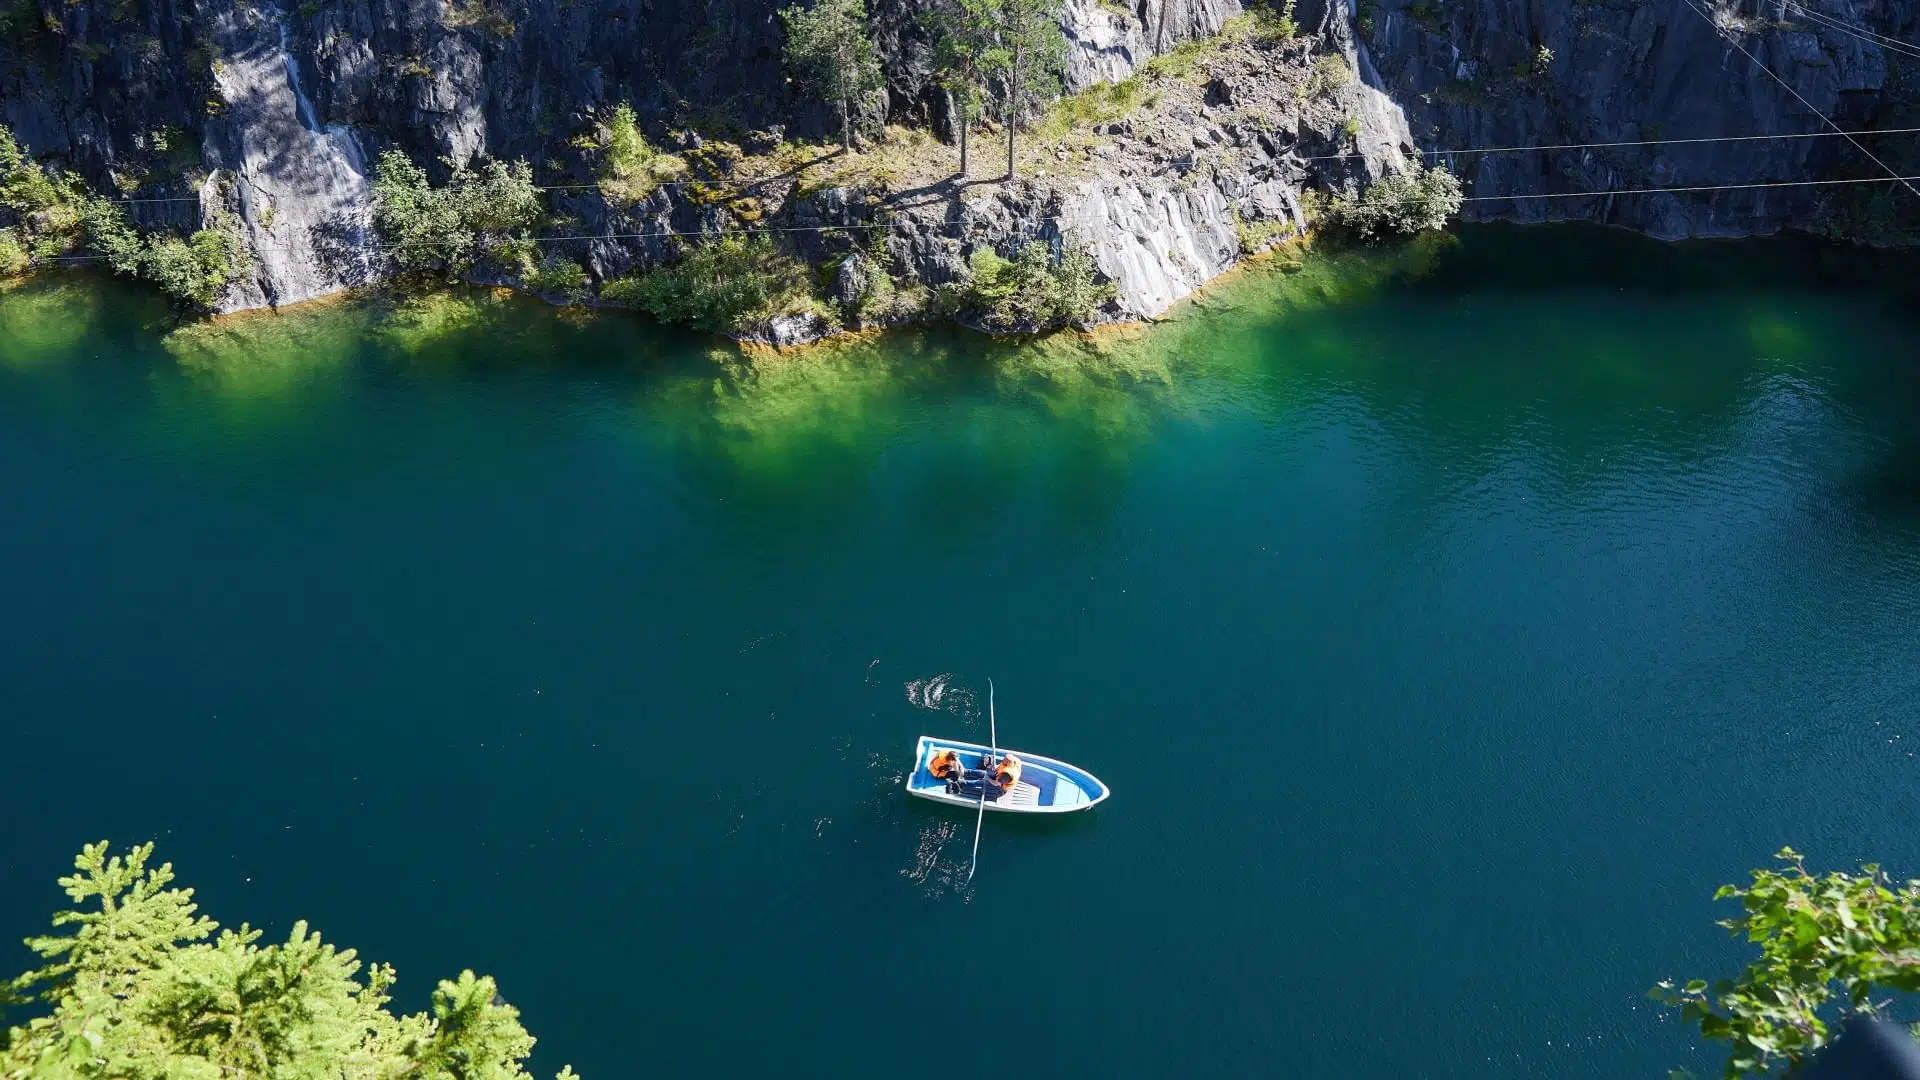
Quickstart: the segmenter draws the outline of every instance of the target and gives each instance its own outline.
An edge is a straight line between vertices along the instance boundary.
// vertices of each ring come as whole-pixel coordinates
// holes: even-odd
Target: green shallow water
[[[34,933],[61,898],[51,882],[83,840],[156,838],[215,917],[282,928],[295,917],[400,969],[406,1007],[464,965],[494,973],[541,1040],[537,1064],[589,1076],[880,1075],[939,1066],[985,1042],[1031,1076],[1621,1077],[1716,1065],[1641,995],[1657,978],[1731,971],[1741,953],[1713,925],[1709,893],[1789,842],[1830,866],[1875,859],[1919,877],[1920,326],[1905,270],[1789,243],[1673,249],[1607,233],[1479,230],[1448,246],[1243,273],[1152,332],[1014,346],[926,330],[763,362],[625,317],[582,319],[482,296],[372,301],[180,329],[153,302],[93,278],[43,279],[0,296],[0,695],[9,759],[0,929]],[[918,733],[977,734],[990,675],[1005,741],[1083,763],[1116,789],[1098,812],[1052,823],[988,821],[977,882],[961,887],[972,820],[904,799],[898,775]]]

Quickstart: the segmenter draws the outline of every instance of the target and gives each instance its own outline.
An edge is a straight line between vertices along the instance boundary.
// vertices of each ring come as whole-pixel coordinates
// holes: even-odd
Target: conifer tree
[[[326,943],[299,921],[282,944],[260,946],[261,932],[244,924],[210,939],[218,925],[198,913],[191,890],[174,888],[171,864],[150,868],[151,843],[111,857],[104,842],[86,846],[61,884],[78,907],[54,916],[55,933],[27,940],[44,964],[0,987],[0,1006],[36,1005],[43,1014],[0,1032],[0,1080],[80,1080],[95,1077],[276,1077],[291,1080],[520,1080],[527,1075],[520,1064],[534,1045],[511,1006],[497,1003],[494,980],[469,973],[439,984],[429,1013],[397,1017],[386,1008],[395,972],[386,965],[364,966],[355,953]]]
[[[1007,180],[1015,175],[1015,137],[1021,119],[1029,110],[1048,101],[1061,90],[1067,45],[1061,25],[1062,0],[996,0],[998,19],[997,46],[988,58],[988,71],[1000,79],[1007,141]]]
[[[792,5],[780,11],[787,33],[785,60],[803,81],[822,90],[836,102],[840,113],[843,150],[852,150],[854,105],[881,89],[884,84],[882,70],[868,34],[865,0],[819,0],[811,10]]]
[[[1000,21],[1000,0],[949,0],[927,14],[927,27],[933,40],[935,69],[942,85],[951,97],[959,142],[961,179],[967,179],[970,169],[969,140],[971,124],[979,117],[986,79],[997,45],[997,31]]]

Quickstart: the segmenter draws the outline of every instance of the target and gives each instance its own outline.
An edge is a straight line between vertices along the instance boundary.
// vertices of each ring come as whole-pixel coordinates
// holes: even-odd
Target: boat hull
[[[985,810],[1002,813],[1054,814],[1075,812],[1092,808],[1105,800],[1111,793],[1106,784],[1087,771],[1064,761],[1015,749],[1001,748],[998,753],[1016,755],[1022,763],[1021,780],[1009,793],[985,801]],[[946,783],[932,776],[927,767],[933,754],[949,748],[960,754],[964,767],[975,769],[992,748],[982,744],[923,735],[918,740],[913,766],[904,783],[910,795],[975,811],[982,805],[978,795],[948,792]]]

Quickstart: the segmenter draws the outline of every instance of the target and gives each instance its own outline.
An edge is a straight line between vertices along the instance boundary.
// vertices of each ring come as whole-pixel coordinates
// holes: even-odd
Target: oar
[[[981,831],[984,819],[984,806],[986,799],[986,780],[983,776],[981,783],[981,792],[976,824],[976,833],[968,878],[969,883],[977,870],[977,862]],[[997,754],[997,722],[994,709],[993,682],[989,679],[990,750],[989,760]]]

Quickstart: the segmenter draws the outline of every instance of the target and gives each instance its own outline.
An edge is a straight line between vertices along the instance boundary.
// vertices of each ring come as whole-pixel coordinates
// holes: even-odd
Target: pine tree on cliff
[[[934,61],[937,74],[953,103],[953,121],[957,128],[960,153],[960,178],[967,179],[970,169],[969,140],[971,124],[979,118],[988,69],[997,46],[997,33],[1001,19],[999,0],[950,0],[928,13],[926,23],[934,44]]]
[[[819,0],[810,11],[794,5],[781,11],[787,34],[785,61],[803,83],[816,87],[838,103],[843,149],[852,150],[854,105],[878,91],[884,86],[882,69],[868,34],[865,0]]]
[[[387,1008],[395,971],[324,942],[300,920],[282,943],[261,944],[262,932],[245,924],[224,930],[199,913],[191,890],[172,887],[172,866],[150,867],[151,843],[111,856],[105,842],[87,845],[61,884],[76,907],[54,916],[55,932],[26,941],[44,966],[0,985],[0,1006],[30,1006],[20,1025],[0,1029],[0,1077],[69,1080],[97,1077],[400,1077],[410,1080],[528,1080],[521,1063],[534,1045],[512,1006],[499,1002],[494,980],[467,972],[438,984],[428,1013],[396,1015]],[[557,1080],[575,1080],[570,1067]]]
[[[1061,24],[1062,0],[992,0],[998,8],[998,44],[988,58],[988,72],[1000,79],[1007,140],[1007,179],[1011,181],[1015,172],[1015,140],[1021,117],[1029,110],[1044,104],[1060,92],[1067,45]]]

